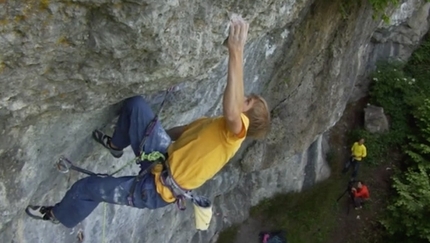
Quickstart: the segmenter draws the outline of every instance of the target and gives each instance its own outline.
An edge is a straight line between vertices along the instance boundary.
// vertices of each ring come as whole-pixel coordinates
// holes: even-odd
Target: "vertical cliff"
[[[323,158],[328,148],[323,135],[340,117],[349,99],[364,95],[367,86],[366,76],[377,60],[395,57],[407,58],[428,30],[428,4],[417,0],[408,0],[390,12],[392,21],[388,25],[373,19],[371,7],[364,1],[348,4],[340,0],[335,1],[289,0],[231,1],[127,0],[76,0],[72,1],[34,0],[17,1],[0,0],[0,135],[0,211],[2,215],[0,226],[1,238],[6,242],[76,242],[77,231],[83,231],[86,242],[209,242],[222,228],[247,217],[249,207],[279,192],[298,191],[328,177],[331,171]],[[102,204],[83,222],[72,230],[27,218],[23,210],[29,203],[56,203],[73,182],[83,176],[77,173],[59,174],[53,166],[60,155],[66,155],[81,166],[99,172],[112,172],[134,156],[129,148],[121,160],[115,160],[91,139],[91,131],[96,128],[110,129],[123,99],[138,94],[145,96],[155,108],[161,103],[163,89],[173,86],[177,87],[160,117],[165,128],[189,122],[203,115],[220,115],[221,99],[226,77],[226,49],[221,45],[226,37],[229,15],[239,13],[250,22],[249,42],[246,48],[245,75],[246,92],[260,93],[266,97],[272,110],[273,127],[268,139],[259,142],[247,141],[226,168],[199,190],[213,199],[216,211],[208,232],[195,232],[192,211],[180,212],[173,205],[159,210],[145,210]],[[136,174],[137,167],[127,167],[120,175]]]

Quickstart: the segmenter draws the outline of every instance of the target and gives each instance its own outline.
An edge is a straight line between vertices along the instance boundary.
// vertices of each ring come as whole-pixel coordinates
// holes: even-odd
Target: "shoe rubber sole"
[[[111,148],[103,141],[103,137],[106,136],[104,133],[97,129],[93,131],[92,136],[94,140],[110,151],[111,155],[116,158],[118,158],[122,157],[123,153],[123,151],[121,150],[115,150]]]

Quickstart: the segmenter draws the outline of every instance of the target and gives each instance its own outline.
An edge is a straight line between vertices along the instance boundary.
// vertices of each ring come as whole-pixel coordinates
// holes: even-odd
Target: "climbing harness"
[[[162,165],[164,169],[161,173],[160,179],[163,185],[169,188],[175,198],[178,209],[182,210],[186,209],[185,203],[185,199],[189,199],[195,204],[201,207],[209,207],[211,204],[210,200],[205,197],[201,196],[194,195],[191,190],[186,190],[179,186],[173,178],[167,161],[164,156],[156,155],[150,156],[156,160],[151,160],[151,164],[146,168],[142,170],[135,178],[129,192],[127,199],[130,206],[134,206],[133,201],[133,197],[136,186],[141,179],[150,171],[157,165]]]
[[[134,197],[133,197],[136,186],[141,179],[158,164],[162,161],[159,159],[156,161],[152,161],[150,165],[145,169],[141,170],[137,176],[134,179],[129,191],[129,193],[127,197],[127,200],[129,204],[129,206],[134,206]]]
[[[65,156],[61,156],[56,164],[57,169],[62,173],[68,173],[70,169],[92,176],[106,177],[115,175],[133,162],[142,167],[144,163],[149,163],[149,166],[141,170],[134,180],[129,192],[127,199],[130,206],[134,206],[133,199],[134,190],[139,181],[158,164],[162,165],[164,170],[162,171],[161,180],[164,186],[169,188],[176,199],[177,206],[181,210],[185,210],[185,199],[189,199],[195,204],[205,207],[211,204],[207,198],[194,195],[191,190],[187,190],[179,186],[173,178],[170,168],[167,161],[166,155],[158,151],[154,151],[150,153],[144,153],[144,147],[148,138],[153,131],[158,120],[158,117],[162,110],[169,93],[175,90],[174,86],[166,90],[159,109],[157,113],[145,129],[144,136],[139,146],[140,154],[112,173],[109,174],[105,173],[96,173],[75,165],[67,158]]]
[[[186,210],[185,199],[191,200],[194,205],[203,208],[211,208],[211,201],[205,197],[194,195],[191,190],[187,190],[180,187],[173,178],[170,168],[167,161],[166,155],[158,151],[154,151],[150,153],[145,153],[144,148],[146,141],[153,131],[158,120],[158,117],[162,110],[168,94],[174,90],[174,86],[165,91],[165,94],[157,113],[151,121],[146,127],[144,136],[139,146],[140,154],[128,162],[123,166],[111,174],[97,173],[87,170],[75,165],[68,159],[62,155],[56,164],[57,169],[62,173],[68,173],[70,169],[92,176],[107,177],[112,176],[120,171],[133,162],[141,166],[142,169],[134,179],[128,194],[127,199],[129,205],[134,207],[134,199],[133,197],[136,186],[142,179],[149,172],[157,165],[163,165],[163,170],[161,176],[161,180],[164,186],[168,187],[176,199],[176,204],[180,210]],[[143,163],[150,163],[147,167],[143,169]]]
[[[174,179],[171,173],[171,171],[169,165],[167,161],[164,162],[165,169],[162,173],[160,178],[163,185],[169,188],[174,196],[177,200],[176,202],[178,207],[181,211],[186,209],[185,204],[185,199],[191,200],[193,203],[201,207],[209,207],[211,204],[210,200],[205,197],[196,195],[195,196],[191,190],[187,190],[179,186],[177,182]]]

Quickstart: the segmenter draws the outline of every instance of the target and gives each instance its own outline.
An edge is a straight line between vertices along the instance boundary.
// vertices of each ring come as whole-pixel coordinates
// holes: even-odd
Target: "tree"
[[[405,152],[407,154],[411,164],[405,173],[398,173],[393,178],[393,187],[397,193],[393,201],[388,207],[389,217],[383,223],[384,225],[391,234],[404,234],[409,237],[423,239],[430,242],[430,175],[429,177],[430,169],[430,100],[426,99],[418,109],[414,112],[414,116],[419,132],[414,135],[409,136],[410,142]]]

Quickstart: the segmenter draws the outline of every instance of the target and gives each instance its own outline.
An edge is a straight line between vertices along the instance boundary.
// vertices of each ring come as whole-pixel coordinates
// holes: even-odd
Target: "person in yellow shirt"
[[[353,167],[352,178],[356,178],[360,165],[361,161],[367,156],[367,150],[364,144],[365,140],[364,138],[361,138],[351,146],[351,155],[349,161],[346,162],[343,171],[343,173],[345,173],[350,169],[348,168]]]
[[[109,150],[114,157],[118,158],[123,155],[123,149],[131,145],[135,155],[139,156],[141,152],[149,153],[156,151],[160,152],[167,158],[163,166],[152,167],[151,173],[146,173],[146,169],[142,169],[138,179],[134,176],[112,177],[89,176],[74,183],[60,202],[52,206],[28,206],[25,211],[30,217],[62,224],[67,227],[73,227],[86,218],[97,206],[101,202],[130,206],[140,208],[160,208],[177,201],[189,191],[198,188],[220,171],[223,167],[235,154],[246,137],[258,139],[265,137],[269,129],[270,119],[270,113],[267,103],[261,96],[254,94],[244,97],[243,68],[244,51],[249,25],[241,17],[231,21],[229,36],[226,46],[229,52],[227,81],[222,101],[223,107],[223,112],[222,116],[212,118],[204,117],[183,126],[179,126],[165,131],[157,119],[151,133],[146,137],[147,128],[155,116],[150,107],[140,95],[126,99],[112,137],[106,135],[97,129],[92,133],[95,140]],[[141,151],[140,144],[145,136],[147,139]]]

